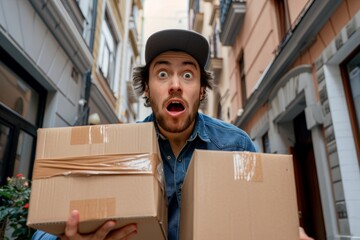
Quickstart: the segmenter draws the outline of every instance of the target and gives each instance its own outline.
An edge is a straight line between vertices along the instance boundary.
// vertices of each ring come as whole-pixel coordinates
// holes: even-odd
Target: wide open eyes
[[[194,75],[190,72],[186,72],[183,74],[183,78],[186,79],[191,79],[193,76]]]
[[[165,71],[161,71],[158,73],[158,77],[160,78],[164,78],[168,77],[168,73]]]
[[[158,76],[161,79],[168,78],[169,76],[168,72],[163,70],[161,71],[159,71]],[[182,78],[188,80],[189,80],[193,78],[193,74],[190,72],[185,72],[182,74]]]

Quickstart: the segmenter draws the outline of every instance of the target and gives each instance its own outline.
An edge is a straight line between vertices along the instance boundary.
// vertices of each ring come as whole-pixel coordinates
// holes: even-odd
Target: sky
[[[144,0],[144,27],[143,31],[142,44],[144,46],[147,39],[151,34],[157,31],[169,28],[189,29],[188,18],[188,0]],[[150,108],[141,107],[139,119],[143,119],[151,112]],[[142,52],[142,63],[144,63],[144,55]],[[144,47],[142,47],[142,51],[144,51]]]
[[[177,28],[188,29],[188,0],[144,0],[144,32],[149,33],[148,35],[155,31],[167,28]]]

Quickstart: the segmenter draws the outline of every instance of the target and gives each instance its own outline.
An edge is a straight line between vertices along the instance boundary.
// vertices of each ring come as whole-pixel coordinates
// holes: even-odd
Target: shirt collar
[[[189,141],[193,141],[198,135],[199,137],[199,138],[205,142],[210,142],[210,139],[208,135],[206,130],[205,123],[203,116],[203,114],[199,113],[197,115],[194,129],[188,140]],[[160,132],[159,130],[153,114],[152,112],[145,120],[146,121],[153,121],[156,131],[157,137],[162,139],[166,139]]]
[[[198,135],[200,139],[206,142],[210,142],[210,140],[206,130],[205,123],[203,116],[203,114],[199,113],[198,112],[196,119],[196,121],[193,133],[190,136],[188,140],[191,141],[193,141]]]

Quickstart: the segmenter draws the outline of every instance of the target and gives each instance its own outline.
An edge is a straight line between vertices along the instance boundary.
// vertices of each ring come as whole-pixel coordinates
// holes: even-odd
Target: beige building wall
[[[142,22],[141,13],[143,7],[141,1],[135,0],[118,1],[116,0],[99,0],[97,6],[96,30],[95,33],[93,54],[94,58],[91,75],[92,75],[91,103],[90,114],[100,114],[100,123],[134,122],[138,113],[136,103],[137,99],[131,98],[131,93],[129,93],[129,83],[132,65],[136,64],[140,61],[139,52],[140,47],[138,42],[141,37],[137,24],[141,26]],[[110,31],[117,44],[115,48],[114,56],[113,77],[110,84],[102,73],[100,64],[102,29],[105,18],[105,12],[107,12],[107,16],[110,27]]]

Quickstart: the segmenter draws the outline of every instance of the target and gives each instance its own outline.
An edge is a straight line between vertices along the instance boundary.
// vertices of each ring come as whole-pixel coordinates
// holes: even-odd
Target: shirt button
[[[171,156],[167,156],[167,160],[171,160]]]
[[[182,159],[180,158],[176,160],[180,163],[182,162]]]

